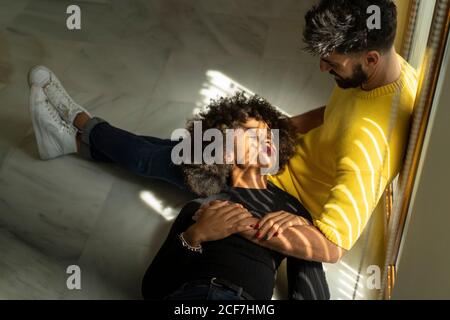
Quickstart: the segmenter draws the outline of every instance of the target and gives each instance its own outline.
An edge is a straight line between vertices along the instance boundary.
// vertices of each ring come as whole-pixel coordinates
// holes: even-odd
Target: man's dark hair
[[[305,27],[303,35],[304,41],[306,45],[305,51],[318,56],[325,57],[329,55],[334,51],[342,54],[360,53],[365,51],[376,50],[383,53],[392,47],[395,39],[397,24],[397,11],[395,3],[390,0],[321,0],[319,4],[315,5],[312,9],[308,11],[305,17]],[[372,5],[377,5],[381,11],[380,13],[381,29],[369,29],[367,25],[367,21],[371,14],[367,14],[367,8]]]
[[[239,129],[250,118],[266,122],[269,128],[279,130],[278,155],[279,167],[282,169],[289,159],[295,152],[295,142],[294,138],[295,134],[288,121],[282,121],[287,118],[268,102],[264,99],[256,95],[247,98],[243,92],[239,92],[234,95],[229,97],[222,97],[216,100],[211,100],[211,103],[207,106],[206,111],[202,112],[188,122],[187,129],[192,140],[190,145],[194,146],[194,121],[201,121],[203,131],[213,128],[219,129],[225,137],[226,129]],[[228,164],[203,164],[182,164],[182,168],[187,186],[195,193],[201,196],[207,196],[219,193],[225,189],[229,183],[232,165]],[[202,151],[211,142],[202,142],[203,146]]]

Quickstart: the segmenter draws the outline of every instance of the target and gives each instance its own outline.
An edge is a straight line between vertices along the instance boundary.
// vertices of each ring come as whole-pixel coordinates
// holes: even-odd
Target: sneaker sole
[[[29,88],[31,89],[31,85],[30,78],[32,70],[33,70],[38,66],[32,66],[34,67],[30,68],[27,74],[27,83]]]
[[[31,92],[30,97],[30,103],[29,101],[30,107],[29,105],[31,117],[33,129],[37,142],[38,149],[39,155],[42,160],[47,160],[52,159],[47,152],[46,153],[44,149],[43,146],[42,148],[44,139],[43,140],[42,134],[40,128],[37,123],[36,114],[36,110],[39,106],[35,105],[37,104],[31,101],[31,100],[33,96],[33,92]],[[42,88],[36,86],[35,88],[31,87],[31,91],[41,89],[42,91]]]

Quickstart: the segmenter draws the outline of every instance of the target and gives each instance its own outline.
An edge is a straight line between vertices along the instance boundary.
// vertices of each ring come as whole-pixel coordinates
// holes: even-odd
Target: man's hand
[[[278,211],[276,212],[268,213],[261,219],[255,227],[259,229],[255,236],[259,239],[269,240],[274,236],[276,237],[283,233],[286,229],[293,226],[302,225],[312,225],[307,219],[285,211]]]
[[[222,201],[216,201],[200,208],[201,213],[196,212],[196,223],[186,230],[184,234],[186,241],[192,245],[198,245],[206,241],[213,241],[223,239],[233,234],[253,229],[248,222],[248,219],[252,217],[251,213],[241,205]]]

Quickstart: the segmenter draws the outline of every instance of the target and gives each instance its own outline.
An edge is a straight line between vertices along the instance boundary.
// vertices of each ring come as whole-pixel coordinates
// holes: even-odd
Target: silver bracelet
[[[183,235],[183,233],[179,234],[179,239],[180,239],[183,246],[184,247],[191,251],[195,252],[202,253],[202,247],[201,245],[195,246],[191,246],[185,239]]]

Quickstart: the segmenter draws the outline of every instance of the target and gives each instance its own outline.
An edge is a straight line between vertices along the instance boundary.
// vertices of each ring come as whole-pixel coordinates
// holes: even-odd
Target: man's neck
[[[232,177],[231,183],[232,187],[244,188],[251,189],[267,189],[267,180],[266,176],[260,174],[260,169],[258,168],[243,169],[236,167],[231,171],[231,179]]]
[[[374,90],[374,89],[393,83],[399,79],[401,75],[401,62],[394,48],[391,51],[383,56],[382,60],[367,81],[362,85],[362,89],[366,91]]]

